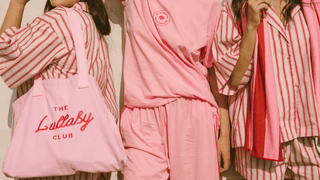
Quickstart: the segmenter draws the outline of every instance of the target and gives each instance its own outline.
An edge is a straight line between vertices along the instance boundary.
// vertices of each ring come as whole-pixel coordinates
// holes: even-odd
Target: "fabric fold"
[[[246,128],[246,137],[245,148],[250,151],[251,156],[259,158],[277,161],[283,161],[280,140],[279,115],[275,87],[275,82],[272,59],[270,46],[268,40],[269,40],[268,25],[264,12],[262,12],[262,19],[257,31],[256,46],[254,53],[254,72],[250,88],[251,99],[249,100],[248,109],[249,109]]]

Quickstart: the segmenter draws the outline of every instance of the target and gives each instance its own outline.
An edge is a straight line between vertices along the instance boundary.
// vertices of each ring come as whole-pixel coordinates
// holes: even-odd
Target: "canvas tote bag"
[[[126,161],[126,157],[119,132],[114,117],[108,109],[106,105],[102,94],[94,77],[88,74],[86,52],[84,47],[83,36],[78,16],[76,12],[70,9],[65,8],[67,12],[75,45],[77,61],[78,74],[66,79],[53,79],[43,80],[40,78],[36,79],[34,85],[29,92],[14,102],[13,106],[17,120],[17,125],[12,140],[11,144],[5,157],[2,170],[6,176],[20,178],[53,176],[70,175],[81,171],[94,173],[101,172],[120,171],[124,166]]]

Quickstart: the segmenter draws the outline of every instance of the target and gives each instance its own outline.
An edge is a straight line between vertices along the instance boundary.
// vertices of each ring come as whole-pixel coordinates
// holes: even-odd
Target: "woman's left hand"
[[[229,136],[220,136],[218,140],[218,153],[219,165],[220,173],[225,171],[229,169],[230,163],[230,140]]]

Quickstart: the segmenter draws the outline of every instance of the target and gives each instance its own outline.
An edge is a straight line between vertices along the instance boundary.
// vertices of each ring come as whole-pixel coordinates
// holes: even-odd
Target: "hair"
[[[105,6],[102,1],[103,0],[81,0],[78,2],[86,2],[88,6],[89,12],[91,15],[98,30],[101,35],[109,35],[111,31],[111,29],[107,12]],[[47,2],[44,9],[44,12],[47,12],[55,8],[55,7],[51,5],[50,0],[47,0]]]
[[[286,22],[290,22],[288,21],[292,20],[291,12],[295,7],[299,5],[302,6],[302,0],[289,0],[287,4],[286,4],[282,10],[282,14]],[[231,7],[235,15],[235,18],[237,22],[245,12],[242,12],[242,9],[243,3],[247,2],[243,0],[232,0],[232,4]],[[246,8],[245,8],[245,11],[248,9]]]

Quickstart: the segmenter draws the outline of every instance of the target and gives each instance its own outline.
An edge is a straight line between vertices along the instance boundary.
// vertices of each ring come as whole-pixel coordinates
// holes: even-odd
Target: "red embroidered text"
[[[73,134],[71,133],[68,134],[56,135],[53,136],[53,140],[59,140],[63,139],[72,138],[73,136]]]
[[[84,131],[88,125],[94,118],[91,113],[89,115],[85,114],[83,114],[83,111],[79,111],[79,112],[76,118],[72,117],[69,117],[69,114],[67,114],[63,116],[61,116],[57,122],[54,122],[49,125],[46,125],[45,121],[47,117],[47,116],[44,117],[39,124],[38,129],[34,132],[36,133],[40,131],[53,130],[54,130],[66,127],[73,126],[79,124],[83,124],[80,128],[81,131]]]

